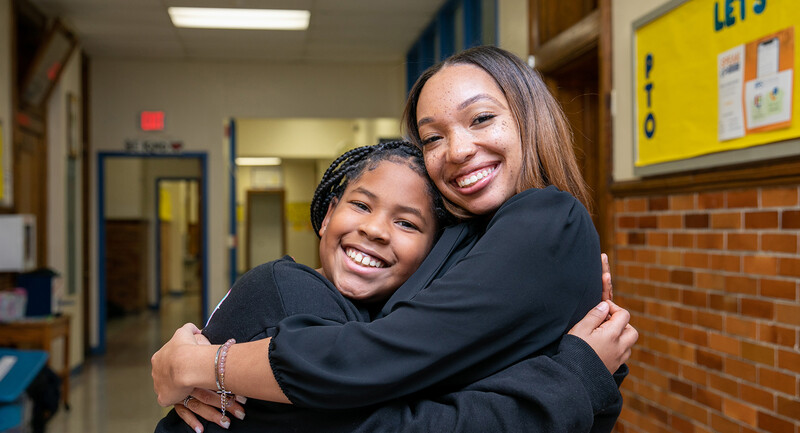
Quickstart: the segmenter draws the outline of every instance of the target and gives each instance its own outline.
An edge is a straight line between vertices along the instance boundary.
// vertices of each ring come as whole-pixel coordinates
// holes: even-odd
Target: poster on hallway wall
[[[797,88],[798,47],[794,40],[795,24],[800,22],[800,10],[794,0],[673,0],[636,21],[633,26],[632,50],[634,73],[634,131],[635,165],[638,174],[658,173],[652,167],[669,167],[660,173],[685,169],[688,160],[748,149],[746,158],[759,159],[759,155],[771,155],[778,146],[781,152],[800,152],[800,121],[793,111],[799,102]]]

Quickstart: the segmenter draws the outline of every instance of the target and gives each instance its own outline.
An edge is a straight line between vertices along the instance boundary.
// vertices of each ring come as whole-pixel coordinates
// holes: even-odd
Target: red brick
[[[800,229],[800,211],[794,210],[784,210],[781,215],[781,220],[782,222],[781,227],[784,229]]]
[[[695,394],[695,399],[697,402],[709,407],[715,410],[720,411],[722,410],[722,397],[710,390],[703,388],[697,388]]]
[[[749,212],[745,213],[745,228],[752,229],[769,229],[778,227],[778,211],[763,211],[761,212]]]
[[[778,418],[770,414],[760,411],[759,410],[757,418],[757,427],[763,430],[765,430],[771,433],[795,433],[793,423]]]
[[[659,251],[658,256],[658,264],[666,266],[680,266],[682,261],[682,254],[678,251]]]
[[[777,280],[764,278],[760,280],[760,294],[763,296],[783,299],[792,300],[797,300],[797,283],[793,280]]]
[[[627,275],[631,278],[638,279],[644,279],[646,275],[646,270],[645,266],[633,265],[628,265],[628,271]]]
[[[628,235],[628,244],[631,245],[644,245],[645,243],[645,237],[644,233],[638,232],[629,232]]]
[[[669,214],[667,215],[658,215],[658,226],[662,229],[679,229],[683,228],[683,219],[682,215],[674,214]]]
[[[757,294],[757,290],[758,280],[749,277],[741,276],[725,276],[725,286],[728,291],[733,293],[755,295]]]
[[[794,303],[787,305],[788,304],[775,303],[776,321],[789,325],[800,326],[800,305]]]
[[[796,277],[800,278],[800,259],[792,258],[781,258],[779,262],[779,274],[785,276],[789,276]]]
[[[624,262],[633,261],[635,256],[635,250],[628,248],[618,248],[617,250],[616,259],[620,262]]]
[[[746,362],[736,358],[727,358],[725,361],[725,365],[724,372],[729,375],[755,384],[757,377],[757,367],[751,362]]]
[[[657,228],[657,217],[654,215],[647,215],[638,217],[637,222],[637,226],[642,229],[648,229]]]
[[[696,433],[693,425],[691,421],[680,418],[677,414],[673,414],[669,419],[669,427],[670,431],[680,433]]]
[[[758,235],[749,233],[727,233],[727,246],[728,250],[737,250],[756,251],[758,247]]]
[[[683,257],[683,263],[685,267],[706,269],[709,268],[710,263],[710,259],[708,254],[704,253],[686,252]]]
[[[635,261],[639,264],[651,264],[656,263],[656,259],[657,255],[656,251],[648,249],[641,249],[636,251],[635,257]]]
[[[721,291],[725,289],[725,276],[714,272],[710,273],[706,272],[696,272],[696,279],[695,283],[698,288],[718,290]]]
[[[768,346],[750,343],[745,341],[741,341],[741,353],[742,358],[770,366],[774,365],[775,361],[775,350]]]
[[[704,291],[699,291],[686,289],[681,291],[681,302],[685,305],[697,307],[707,308],[708,304],[708,294]]]
[[[773,402],[774,400],[773,393],[767,391],[762,388],[749,385],[744,383],[740,385],[740,395],[741,399],[753,405],[756,405],[771,411],[774,411],[774,406]]]
[[[627,233],[623,231],[616,231],[615,234],[615,242],[616,246],[623,246],[627,245]]]
[[[687,285],[691,286],[694,282],[694,272],[686,270],[671,270],[670,273],[670,281],[676,284]]]
[[[727,208],[735,208],[748,207],[753,208],[758,207],[758,197],[757,190],[750,189],[752,190],[731,191],[727,192]]]
[[[800,353],[793,350],[788,351],[784,350],[778,350],[778,367],[782,369],[794,371],[796,374],[800,374]]]
[[[664,283],[669,282],[670,275],[667,269],[651,267],[647,269],[647,279],[652,282],[657,282]]]
[[[742,214],[738,212],[731,213],[717,213],[711,214],[711,227],[718,229],[737,229],[741,227],[742,223]]]
[[[649,197],[648,202],[648,211],[661,211],[669,209],[669,204],[668,197],[664,196],[657,196],[653,197]]]
[[[777,275],[777,265],[778,261],[776,257],[770,256],[745,256],[743,259],[743,269],[745,273],[764,275]]]
[[[678,307],[672,308],[672,313],[671,318],[682,323],[682,324],[689,325],[694,324],[694,314],[693,310],[686,308]]]
[[[670,197],[670,209],[675,210],[690,210],[695,209],[695,198],[694,194],[689,194],[687,195],[676,195]]]
[[[798,245],[798,236],[794,234],[762,234],[761,239],[761,249],[765,251],[772,251],[788,253],[796,253]]]
[[[619,216],[617,219],[618,223],[617,224],[618,228],[623,229],[631,229],[636,228],[637,217],[631,216]]]
[[[671,235],[672,239],[671,242],[673,247],[682,248],[694,248],[695,244],[695,235],[690,233],[674,233]]]
[[[680,333],[681,327],[675,324],[661,321],[657,323],[656,331],[658,335],[662,337],[666,337],[676,339],[680,338]]]
[[[743,422],[754,427],[756,424],[757,410],[749,405],[727,398],[723,398],[723,413],[729,417]]]
[[[759,384],[765,387],[779,391],[790,395],[794,395],[796,391],[796,381],[794,375],[791,375],[774,370],[770,368],[759,368],[758,376],[759,378]]]
[[[724,197],[723,193],[716,192],[718,193],[702,193],[698,194],[698,209],[711,209],[722,208],[724,205]]]
[[[728,334],[732,334],[752,339],[755,339],[757,334],[757,328],[756,323],[752,319],[735,316],[727,316],[725,319],[725,330]]]
[[[796,206],[798,203],[798,190],[795,186],[794,188],[779,188],[763,189],[761,193],[761,207],[787,207]]]
[[[702,233],[697,235],[697,249],[723,249],[724,245],[724,238],[723,234],[717,233]]]
[[[719,355],[706,351],[707,350],[698,349],[696,352],[696,356],[697,364],[706,367],[710,369],[717,370],[721,371],[723,367],[723,358]]]
[[[709,214],[684,214],[684,226],[687,228],[709,228]]]
[[[777,414],[787,417],[792,418],[796,420],[800,419],[800,400],[794,399],[789,399],[785,397],[781,396],[777,396]]]
[[[703,327],[720,331],[722,331],[723,327],[723,319],[721,314],[714,313],[712,312],[698,311],[696,315],[696,321],[697,325]]]
[[[745,298],[741,300],[741,314],[747,316],[755,317],[765,319],[772,319],[774,316],[774,305],[772,302],[756,299]]]
[[[778,325],[770,325],[761,323],[763,324],[759,324],[759,341],[771,343],[782,346],[793,347],[796,341],[796,330]]]
[[[728,255],[715,255],[711,255],[711,269],[718,271],[739,272],[741,266],[740,265],[741,260],[740,256]]]
[[[738,298],[734,296],[716,294],[712,293],[710,296],[710,300],[709,304],[712,309],[716,311],[722,311],[730,313],[738,313]]]
[[[716,413],[711,413],[711,427],[715,433],[741,433],[740,427],[739,423],[735,422],[728,418],[723,416]]]
[[[646,210],[647,206],[647,200],[644,198],[626,198],[624,207],[626,212],[642,212]]]
[[[708,336],[708,347],[714,350],[738,357],[740,354],[740,347],[738,339],[730,337],[714,332],[710,332]]]
[[[686,379],[702,386],[705,386],[707,382],[707,375],[706,371],[700,368],[690,365],[683,364],[681,367],[681,371],[680,375]],[[698,392],[700,389],[698,387]]]
[[[660,232],[648,232],[646,235],[646,241],[648,246],[665,247],[669,246],[669,237],[668,233]]]

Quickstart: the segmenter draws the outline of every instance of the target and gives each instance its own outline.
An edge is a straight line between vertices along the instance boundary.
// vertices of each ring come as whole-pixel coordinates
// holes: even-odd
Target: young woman
[[[556,417],[564,426],[574,421],[583,428],[610,429],[619,411],[620,399],[599,399],[595,391],[617,388],[610,374],[625,361],[637,336],[624,311],[612,316],[612,324],[586,335],[586,339],[614,334],[599,350],[611,349],[604,363],[609,372],[586,379],[592,384],[563,386],[543,400],[535,388],[548,384],[531,369],[547,354],[558,360],[557,349],[565,353],[581,342],[562,336],[601,299],[599,245],[589,214],[579,200],[588,197],[574,157],[568,127],[560,108],[537,75],[515,56],[494,47],[478,47],[459,54],[425,72],[412,89],[405,113],[406,126],[412,141],[423,149],[427,171],[452,208],[470,220],[446,230],[416,274],[393,295],[372,323],[331,324],[322,320],[288,318],[279,324],[275,337],[258,342],[234,345],[230,350],[225,383],[238,394],[310,408],[341,409],[362,407],[413,396],[446,396],[517,368],[511,376],[526,386],[524,390],[509,391],[515,398],[542,403],[544,414],[532,415],[534,428]],[[216,346],[196,346],[190,329],[184,327],[153,358],[154,385],[162,405],[178,403],[196,387],[214,388],[213,361]],[[569,413],[561,413],[547,403],[575,393],[587,396],[582,407],[571,407]],[[569,362],[585,362],[588,369],[597,358],[578,356]],[[482,419],[501,423],[515,408],[504,415]]]

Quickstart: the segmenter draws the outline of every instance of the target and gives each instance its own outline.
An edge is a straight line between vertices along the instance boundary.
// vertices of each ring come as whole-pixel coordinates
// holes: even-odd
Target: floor
[[[71,409],[67,411],[62,406],[56,415],[47,425],[47,433],[137,433],[152,432],[157,422],[167,410],[157,405],[150,375],[150,357],[172,334],[182,323],[191,322],[199,325],[200,315],[200,295],[168,296],[162,299],[161,311],[150,311],[109,321],[107,328],[107,352],[105,356],[87,359],[80,373],[72,378],[70,396]]]

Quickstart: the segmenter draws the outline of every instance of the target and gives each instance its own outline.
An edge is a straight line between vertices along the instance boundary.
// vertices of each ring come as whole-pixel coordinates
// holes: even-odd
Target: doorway
[[[91,345],[93,354],[105,354],[107,320],[113,316],[130,314],[160,306],[158,246],[157,237],[160,232],[160,220],[156,212],[160,203],[155,185],[168,176],[179,177],[196,183],[197,203],[191,206],[197,210],[198,252],[199,296],[194,297],[199,305],[194,306],[198,317],[191,321],[199,323],[207,316],[208,280],[207,246],[208,242],[207,217],[208,213],[207,158],[206,153],[164,154],[137,154],[117,152],[99,152],[97,161],[98,209],[97,263],[98,275],[97,309],[97,333]]]
[[[199,192],[200,179],[195,177],[182,178],[178,177],[165,177],[156,179],[155,194],[156,203],[154,219],[157,225],[155,232],[156,258],[155,262],[156,268],[157,299],[155,307],[158,308],[162,297],[169,296],[199,295],[201,291],[202,271],[200,260],[202,234],[199,229],[200,225],[201,204]]]
[[[246,268],[251,269],[257,265],[281,258],[286,252],[286,248],[284,200],[284,192],[281,188],[274,190],[248,190],[246,198],[246,232],[245,236],[246,250]]]

